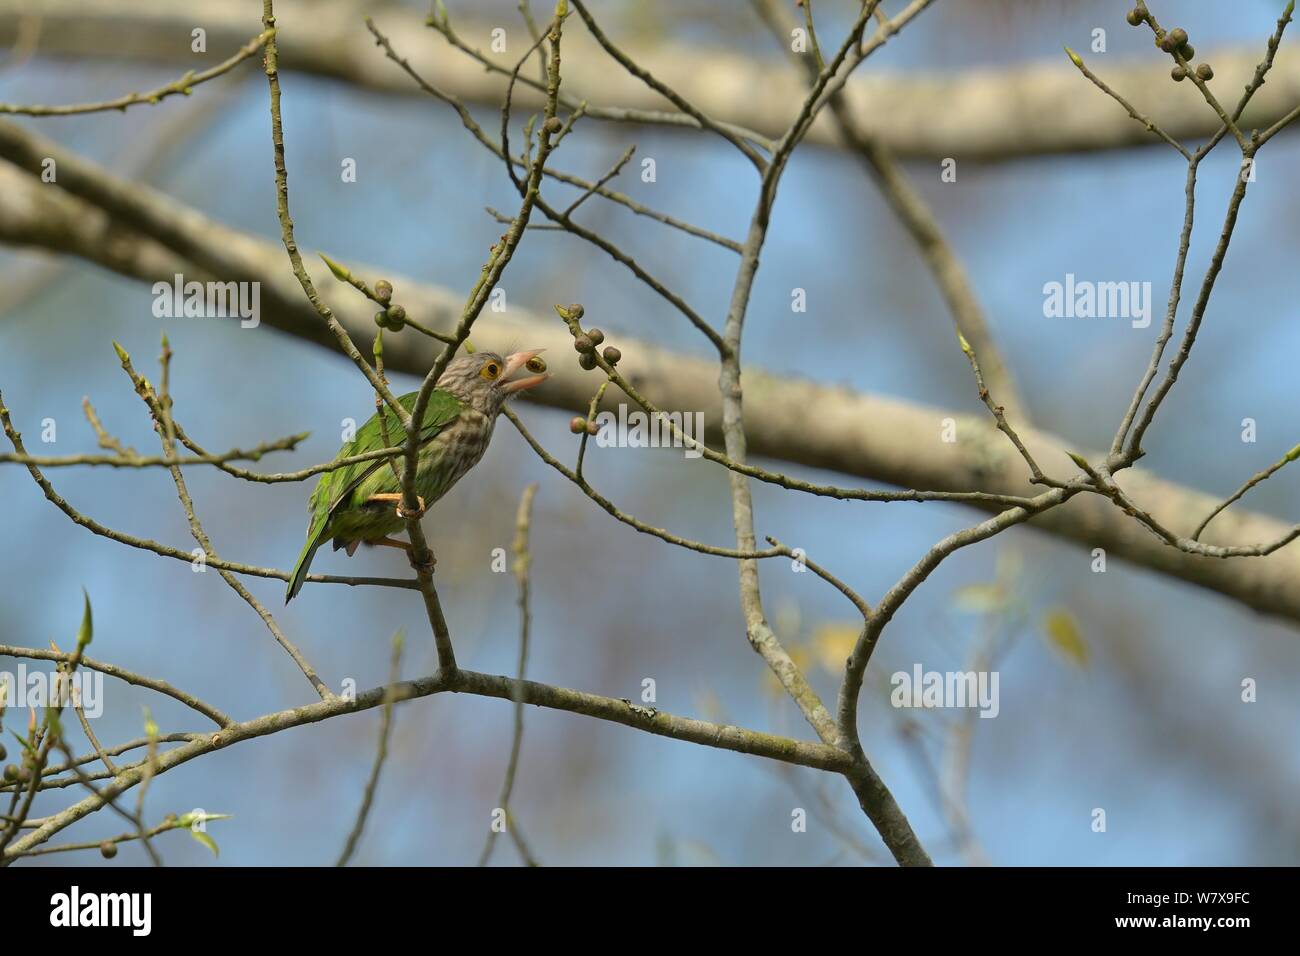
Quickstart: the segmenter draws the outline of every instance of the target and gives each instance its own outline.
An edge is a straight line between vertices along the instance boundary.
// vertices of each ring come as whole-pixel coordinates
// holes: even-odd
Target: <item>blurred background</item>
[[[1013,864],[1294,864],[1300,861],[1297,813],[1300,646],[1294,627],[1260,617],[1232,600],[1118,561],[1094,575],[1086,549],[1022,527],[947,560],[890,625],[870,669],[861,718],[864,746],[937,862]],[[459,662],[480,671],[513,674],[519,634],[513,577],[490,572],[491,549],[510,547],[516,502],[526,483],[540,481],[534,521],[532,679],[634,700],[652,677],[659,709],[812,739],[810,730],[746,644],[733,563],[676,549],[615,522],[543,464],[504,421],[484,462],[426,518]],[[966,265],[994,335],[1040,427],[1085,448],[1106,444],[1150,355],[1182,217],[1183,162],[1165,148],[961,164],[957,184],[940,183],[937,162],[907,166]],[[79,403],[89,395],[109,430],[148,454],[157,442],[109,344],[119,340],[152,377],[161,331],[172,341],[175,414],[194,438],[214,451],[310,430],[310,440],[255,467],[289,471],[333,456],[342,419],[370,415],[374,396],[346,358],[263,326],[152,317],[150,288],[80,262],[0,247],[0,389],[33,454],[94,452]],[[542,864],[801,864],[886,862],[888,857],[843,780],[530,707],[512,809]],[[771,370],[971,413],[980,408],[935,283],[852,155],[814,144],[796,153],[783,184],[747,323],[746,360]],[[97,619],[93,656],[173,682],[242,720],[315,697],[259,620],[215,575],[90,535],[49,505],[21,466],[0,468],[0,644],[72,645],[86,588]],[[457,290],[468,290],[501,228],[483,209],[515,204],[503,170],[440,104],[286,72],[283,114],[299,243]],[[1295,392],[1299,138],[1291,132],[1265,150],[1194,358],[1164,409],[1143,464],[1166,478],[1224,497],[1300,438]],[[147,817],[199,808],[235,817],[209,826],[225,864],[332,864],[355,816],[379,731],[378,710],[243,743],[164,774],[148,790]],[[265,81],[254,61],[187,97],[121,113],[18,122],[242,231],[277,238]],[[509,754],[512,714],[508,702],[449,695],[402,704],[358,864],[472,864],[481,848]],[[864,69],[936,71],[1061,59],[1062,43],[1086,51],[1093,27],[1107,27],[1111,57],[1150,55],[1150,39],[1122,23],[1128,3],[964,1],[935,4]],[[937,538],[980,518],[952,504],[846,504],[755,486],[757,528],[799,546],[874,602]],[[658,163],[658,182],[642,183],[633,166],[614,184],[633,197],[727,235],[743,237],[755,196],[753,169],[715,136],[587,122],[565,143],[562,168],[595,179],[632,143]],[[245,579],[328,682],[375,686],[387,679],[392,632],[407,629],[404,677],[433,673],[436,658],[417,593],[314,585],[284,609],[280,582]],[[708,343],[625,272],[575,237],[539,231],[526,239],[503,281],[511,303],[544,313],[555,302],[581,301],[614,342],[623,333],[707,358]],[[624,509],[654,524],[715,544],[733,543],[726,472],[669,450],[591,448],[587,475]],[[252,485],[197,467],[186,478],[214,546],[225,559],[289,568],[301,546],[309,485]],[[773,625],[825,697],[834,699],[853,609],[822,582],[777,560],[760,567]],[[735,269],[732,254],[592,200],[586,218],[720,326]],[[169,477],[162,470],[57,469],[48,476],[75,508],[114,528],[188,549],[193,546]],[[649,34],[780,63],[782,54],[746,4],[590,4],[617,41]],[[172,66],[37,55],[0,74],[0,102],[76,103],[160,85],[178,75]],[[888,674],[901,669],[957,670],[991,652],[1001,675],[1001,714],[992,720],[890,708]],[[1158,301],[1153,325],[1043,318],[1042,285],[1065,277],[1151,281]],[[1263,47],[1281,3],[1184,0],[1176,12],[1200,43]],[[164,732],[205,729],[180,706],[109,679],[101,740],[139,737],[146,703]],[[1203,230],[1192,246],[1189,276],[1203,270],[1236,165],[1226,149],[1202,167]],[[314,571],[404,576],[404,556],[382,549],[318,555]],[[519,405],[524,422],[562,460],[577,451],[565,411]],[[1296,475],[1284,472],[1252,493],[1244,505],[1286,519],[1300,514]],[[155,841],[168,863],[211,865],[208,851],[181,833]],[[519,27],[515,5],[448,2],[449,13]],[[122,820],[101,812],[61,836],[84,841],[123,832]],[[821,3],[819,31],[827,47],[842,37],[848,4]],[[960,807],[940,796],[953,754],[967,749]],[[433,31],[393,39],[459,56]],[[845,484],[858,481],[784,465],[802,478]],[[341,156],[357,158],[358,182],[340,182]],[[790,313],[791,288],[807,289],[808,312]],[[1259,680],[1258,703],[1241,702],[1242,679]],[[69,789],[37,803],[47,813],[75,797]],[[57,421],[57,443],[39,443],[43,419]],[[808,810],[807,833],[791,832],[792,809]],[[1258,442],[1240,441],[1244,417],[1258,422]],[[92,854],[64,854],[42,863],[97,862]],[[495,132],[498,111],[476,106],[478,119]],[[345,291],[312,266],[327,297]],[[125,843],[120,861],[144,862],[140,847]],[[1107,810],[1106,833],[1090,827],[1096,807]],[[246,1],[250,37],[261,6]],[[518,859],[502,840],[493,861]],[[1078,98],[1102,96],[1080,77]]]

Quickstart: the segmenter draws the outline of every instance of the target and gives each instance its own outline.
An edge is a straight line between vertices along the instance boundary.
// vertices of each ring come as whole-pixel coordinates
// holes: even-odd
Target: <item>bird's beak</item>
[[[498,380],[498,386],[504,394],[511,395],[535,387],[549,378],[549,373],[544,372],[517,379],[511,379],[514,374],[525,367],[542,353],[543,349],[538,349],[514,353],[506,357],[502,373]]]

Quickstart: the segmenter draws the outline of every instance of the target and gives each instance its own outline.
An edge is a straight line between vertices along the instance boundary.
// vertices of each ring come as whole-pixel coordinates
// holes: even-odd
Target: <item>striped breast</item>
[[[471,407],[465,407],[453,422],[438,435],[421,454],[417,478],[417,488],[427,505],[441,498],[460,478],[480,461],[487,449],[493,432],[494,420]]]

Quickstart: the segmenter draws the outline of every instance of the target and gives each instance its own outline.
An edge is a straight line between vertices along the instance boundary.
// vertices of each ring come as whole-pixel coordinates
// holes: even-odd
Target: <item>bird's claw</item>
[[[403,508],[402,502],[404,496],[399,493],[379,493],[371,495],[366,501],[367,504],[374,502],[394,504],[396,515],[402,520],[414,519],[418,520],[424,516],[427,510],[426,502],[421,496],[417,496],[418,508],[414,511],[408,511]]]
[[[414,511],[405,511],[400,500],[397,504],[395,510],[398,517],[404,520],[408,520],[412,519],[419,520],[425,515],[427,509],[426,504],[423,498],[417,496],[418,504],[418,509]]]

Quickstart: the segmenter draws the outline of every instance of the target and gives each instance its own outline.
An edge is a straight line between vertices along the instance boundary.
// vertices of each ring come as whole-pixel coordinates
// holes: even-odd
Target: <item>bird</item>
[[[401,482],[406,460],[400,457],[363,461],[323,473],[310,497],[310,519],[305,542],[286,588],[286,604],[300,592],[316,551],[328,541],[351,557],[360,544],[393,546],[410,551],[410,543],[389,537],[403,529],[409,517],[420,517],[480,461],[490,442],[496,419],[508,398],[541,384],[549,377],[539,349],[501,355],[483,350],[451,361],[432,390],[421,425],[415,481],[420,510],[413,515],[403,510]],[[402,444],[406,435],[394,412],[385,405],[359,428],[353,440],[342,445],[334,460]],[[408,414],[413,411],[419,392],[412,392],[396,398]]]

